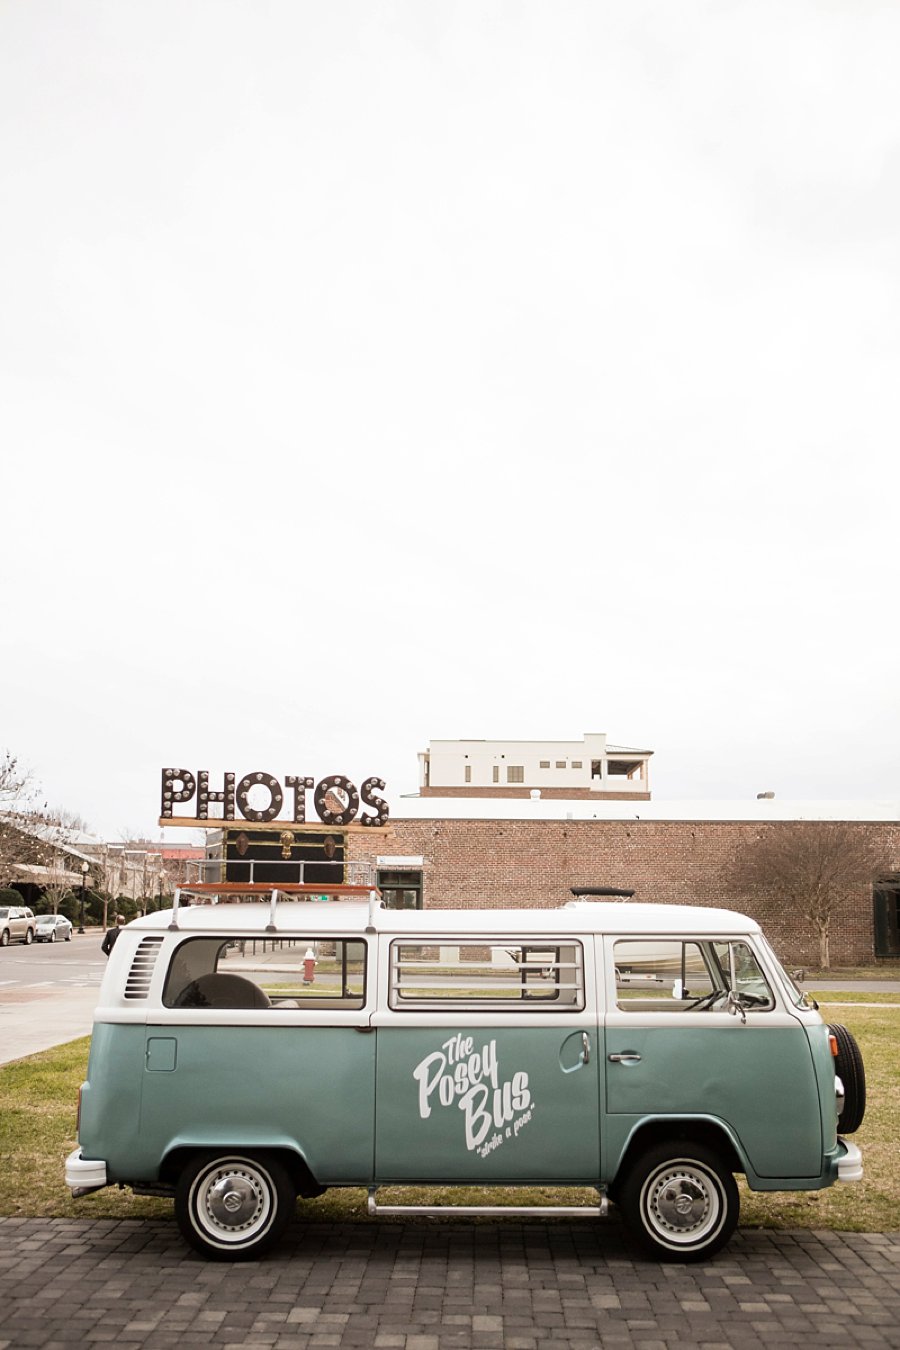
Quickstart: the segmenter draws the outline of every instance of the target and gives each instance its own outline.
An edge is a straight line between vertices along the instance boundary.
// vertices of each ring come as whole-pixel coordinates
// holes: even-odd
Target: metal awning
[[[36,864],[15,863],[11,865],[11,870],[17,873],[25,880],[37,885],[46,885],[51,882],[56,883],[62,881],[73,887],[80,887],[82,880],[81,873],[61,871]]]

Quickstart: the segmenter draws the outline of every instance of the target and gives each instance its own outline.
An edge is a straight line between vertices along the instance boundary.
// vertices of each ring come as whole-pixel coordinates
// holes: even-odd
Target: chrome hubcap
[[[272,1189],[266,1175],[249,1164],[241,1166],[233,1164],[219,1167],[198,1180],[196,1193],[196,1211],[201,1224],[208,1234],[223,1242],[243,1241],[265,1229],[273,1213]]]
[[[660,1236],[676,1243],[695,1242],[716,1229],[722,1217],[722,1202],[713,1178],[697,1166],[674,1162],[667,1165],[650,1176],[644,1186],[644,1208],[651,1228]]]

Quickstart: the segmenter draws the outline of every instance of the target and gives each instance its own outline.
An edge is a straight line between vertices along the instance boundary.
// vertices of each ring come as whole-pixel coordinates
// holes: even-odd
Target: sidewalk
[[[182,1244],[173,1221],[0,1219],[0,1350],[56,1350],[101,1343],[138,1350],[214,1345],[222,1350],[363,1350],[637,1350],[755,1350],[764,1346],[877,1350],[900,1346],[900,1235],[739,1230],[726,1250],[710,1263],[683,1267],[638,1260],[624,1242],[619,1219],[600,1222],[453,1224],[415,1225],[382,1221],[355,1225],[295,1223],[278,1249],[261,1261],[239,1265],[204,1262]]]
[[[99,988],[84,988],[51,994],[26,989],[12,993],[6,990],[0,1005],[0,1066],[88,1035],[92,1032],[93,1013],[98,999]]]

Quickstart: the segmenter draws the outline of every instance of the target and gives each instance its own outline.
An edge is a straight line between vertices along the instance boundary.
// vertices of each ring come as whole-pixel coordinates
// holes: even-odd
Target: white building
[[[419,753],[420,796],[528,797],[538,792],[542,797],[640,800],[650,800],[649,760],[653,752],[608,744],[605,733],[587,733],[580,741],[431,740],[428,750]]]

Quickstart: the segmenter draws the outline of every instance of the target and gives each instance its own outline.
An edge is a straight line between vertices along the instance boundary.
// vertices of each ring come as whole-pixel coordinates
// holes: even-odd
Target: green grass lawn
[[[865,1121],[854,1138],[864,1153],[865,1178],[859,1183],[838,1185],[819,1192],[752,1193],[742,1184],[742,1225],[778,1228],[807,1228],[849,1231],[897,1231],[900,1227],[900,1171],[897,1152],[900,1133],[900,1008],[878,1008],[888,995],[853,994],[818,995],[822,1017],[848,1026],[859,1042],[866,1064],[868,1103]],[[75,1144],[76,1094],[86,1071],[88,1038],[0,1068],[0,1160],[4,1182],[0,1199],[0,1216],[113,1217],[172,1216],[172,1203],[109,1188],[74,1202],[63,1181],[64,1160]],[[546,1187],[527,1190],[411,1190],[378,1192],[382,1202],[435,1203],[591,1203],[597,1198],[591,1190]],[[306,1221],[356,1221],[365,1218],[365,1190],[332,1190],[318,1200],[298,1203],[298,1210]]]
[[[813,981],[821,983],[827,980],[841,981],[850,980],[873,981],[900,981],[900,959],[889,959],[876,966],[858,967],[832,967],[827,970],[819,970],[808,967],[805,968],[804,982]]]

